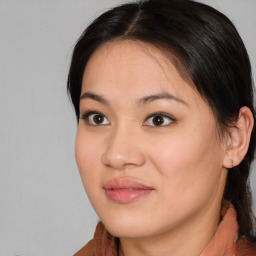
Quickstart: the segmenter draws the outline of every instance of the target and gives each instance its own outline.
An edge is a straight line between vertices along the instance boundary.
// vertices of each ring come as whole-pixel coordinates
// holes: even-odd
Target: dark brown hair
[[[174,56],[170,60],[176,67],[183,76],[185,70],[188,78],[192,81],[195,88],[211,107],[218,124],[222,131],[226,131],[237,118],[240,108],[246,105],[252,112],[255,120],[255,113],[253,105],[253,91],[250,61],[245,46],[232,22],[223,14],[211,7],[191,0],[148,0],[128,3],[109,10],[96,19],[82,34],[75,46],[68,77],[68,91],[75,109],[77,120],[79,120],[79,107],[82,78],[85,67],[90,57],[100,46],[109,41],[130,39],[148,43]],[[254,126],[248,152],[240,165],[229,170],[223,199],[229,200],[233,203],[237,211],[240,235],[253,237],[251,198],[248,183],[249,169],[254,156],[256,131]]]

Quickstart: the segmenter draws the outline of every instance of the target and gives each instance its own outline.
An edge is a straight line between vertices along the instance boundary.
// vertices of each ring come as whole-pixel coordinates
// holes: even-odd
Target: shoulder
[[[256,256],[256,244],[247,239],[243,238],[237,241],[237,256]]]

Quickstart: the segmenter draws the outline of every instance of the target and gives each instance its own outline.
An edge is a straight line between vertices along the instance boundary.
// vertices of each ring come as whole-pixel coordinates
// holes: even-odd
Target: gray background
[[[84,245],[92,236],[97,222],[97,218],[86,197],[77,169],[74,156],[74,144],[76,128],[76,122],[72,107],[66,95],[66,79],[73,45],[88,23],[106,9],[124,1],[118,0],[93,1],[89,0],[47,0],[43,1],[29,0],[0,0],[0,115],[1,119],[0,130],[0,256],[11,256],[15,255],[30,256],[64,256],[71,255]],[[202,2],[210,4],[226,14],[233,20],[246,44],[251,58],[255,81],[256,63],[256,0],[202,0]],[[256,193],[256,176],[254,167],[254,173],[250,179]]]

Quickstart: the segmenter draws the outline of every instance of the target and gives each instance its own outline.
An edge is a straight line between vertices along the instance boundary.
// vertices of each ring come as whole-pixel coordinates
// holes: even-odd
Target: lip
[[[111,200],[118,203],[129,203],[143,196],[145,196],[152,192],[155,189],[146,185],[131,179],[111,179],[105,183],[103,188],[104,188],[106,196]]]

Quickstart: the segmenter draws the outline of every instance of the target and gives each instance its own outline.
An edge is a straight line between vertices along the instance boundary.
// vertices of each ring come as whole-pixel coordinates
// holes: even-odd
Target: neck
[[[168,255],[183,256],[197,256],[201,254],[204,249],[210,241],[214,235],[218,226],[220,215],[220,207],[214,207],[215,211],[214,213],[212,207],[206,212],[199,216],[195,216],[193,219],[189,220],[178,227],[170,230],[168,232],[159,234],[152,237],[136,238],[120,238],[119,256],[164,256]]]

